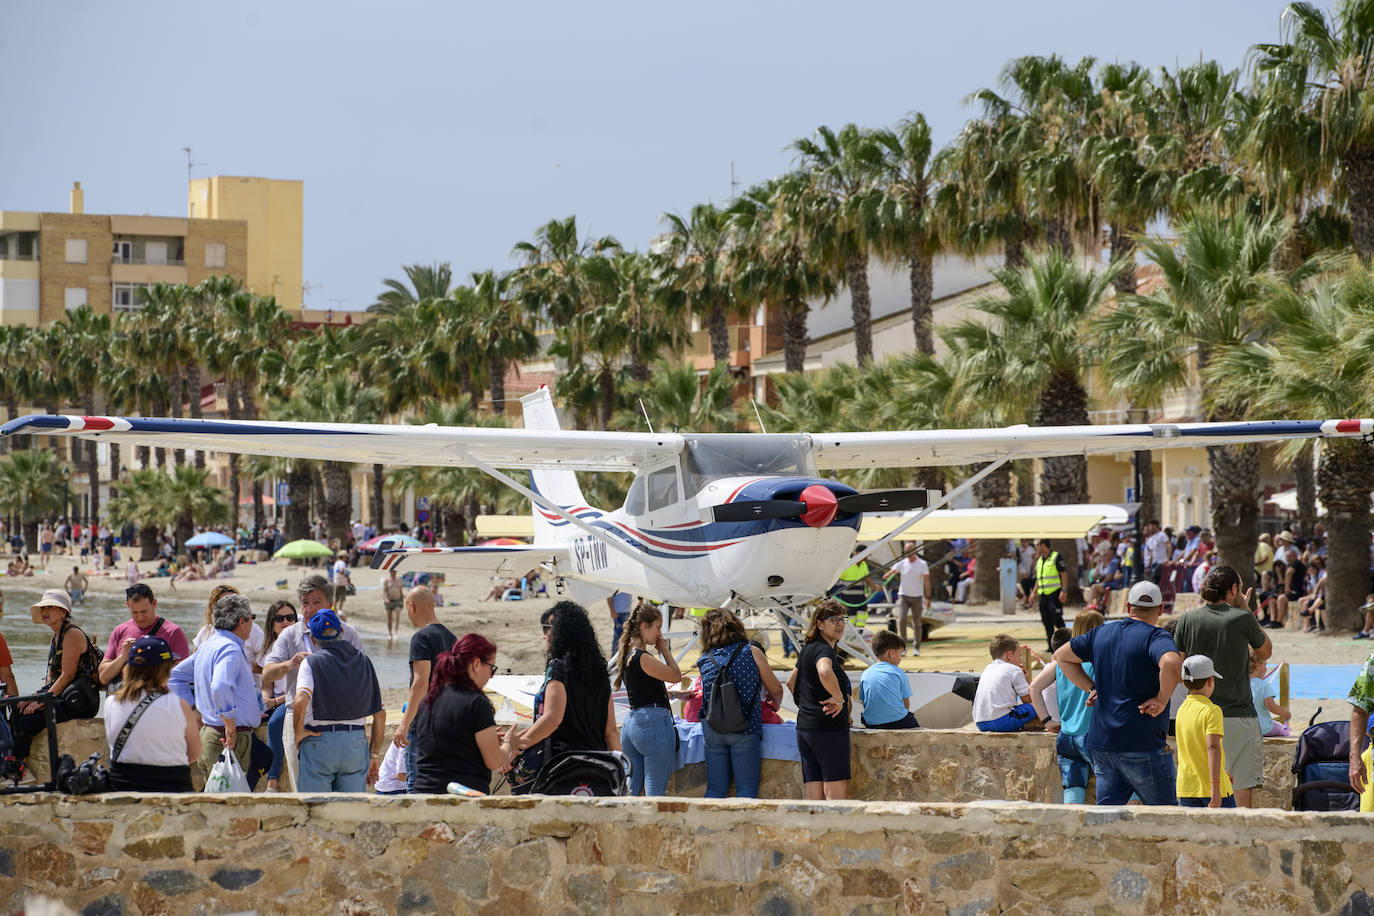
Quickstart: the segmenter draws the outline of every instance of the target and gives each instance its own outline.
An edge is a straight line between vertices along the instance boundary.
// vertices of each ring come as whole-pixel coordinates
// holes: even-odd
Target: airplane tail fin
[[[531,489],[573,514],[587,506],[575,473],[571,471],[530,471]],[[561,428],[549,388],[543,387],[521,398],[525,429],[557,431]],[[532,505],[536,544],[546,544],[565,539],[557,535],[565,535],[572,524],[537,505]]]

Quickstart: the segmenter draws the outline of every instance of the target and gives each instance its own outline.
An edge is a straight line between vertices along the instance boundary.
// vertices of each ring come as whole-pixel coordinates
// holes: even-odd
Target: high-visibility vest
[[[863,580],[869,576],[869,568],[866,561],[859,561],[858,563],[849,565],[840,575],[839,580],[842,582],[853,582]]]
[[[700,607],[688,607],[688,616],[699,618],[704,618],[709,610],[708,608]]]
[[[1053,551],[1047,556],[1036,560],[1036,574],[1038,594],[1053,594],[1059,592],[1062,588],[1060,574],[1057,567],[1059,556],[1057,551]]]

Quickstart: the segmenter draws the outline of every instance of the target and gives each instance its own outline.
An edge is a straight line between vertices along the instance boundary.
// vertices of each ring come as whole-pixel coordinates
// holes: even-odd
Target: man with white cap
[[[1096,696],[1086,743],[1093,764],[1098,804],[1123,805],[1136,793],[1146,805],[1176,805],[1176,769],[1166,743],[1169,699],[1179,681],[1182,658],[1168,633],[1156,625],[1164,602],[1158,585],[1142,580],[1131,587],[1128,596],[1128,617],[1112,621],[1073,639],[1055,652],[1055,661],[1071,682]],[[1093,663],[1093,677],[1088,676],[1082,663]]]

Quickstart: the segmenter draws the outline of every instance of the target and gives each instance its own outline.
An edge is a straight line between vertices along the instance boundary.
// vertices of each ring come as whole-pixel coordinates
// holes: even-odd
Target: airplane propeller
[[[883,511],[903,511],[926,507],[930,498],[930,492],[924,489],[879,491],[841,496],[837,498],[827,487],[812,484],[800,494],[800,499],[775,499],[739,501],[713,507],[713,519],[718,522],[742,522],[770,519],[800,517],[813,527],[824,527],[838,514],[853,514]]]

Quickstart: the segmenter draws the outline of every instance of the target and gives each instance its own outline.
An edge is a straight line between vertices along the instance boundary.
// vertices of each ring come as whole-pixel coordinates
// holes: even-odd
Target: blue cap
[[[181,660],[172,652],[168,643],[160,637],[150,636],[144,636],[136,639],[131,647],[127,664],[134,666],[154,666],[167,662]]]
[[[342,624],[338,616],[333,610],[326,608],[317,611],[312,615],[307,625],[313,638],[322,641],[326,641],[338,638],[342,633]]]

